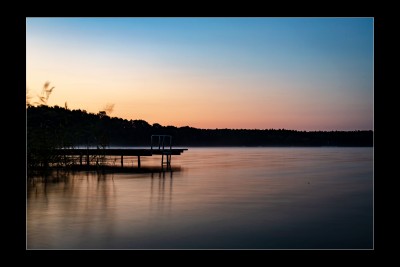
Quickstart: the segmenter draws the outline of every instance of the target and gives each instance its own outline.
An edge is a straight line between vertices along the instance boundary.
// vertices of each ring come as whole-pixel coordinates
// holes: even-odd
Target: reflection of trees
[[[114,221],[115,211],[112,207],[116,205],[116,191],[113,176],[106,174],[87,173],[84,175],[77,175],[73,173],[69,173],[67,177],[62,174],[55,173],[52,177],[28,179],[27,199],[28,207],[27,211],[28,221],[28,235],[30,229],[34,232],[39,231],[53,231],[52,234],[47,234],[43,236],[49,237],[53,235],[61,235],[71,227],[78,227],[80,233],[83,237],[89,235],[93,232],[103,231],[109,233],[114,232]]]
[[[85,172],[54,173],[50,176],[43,178],[28,179],[27,198],[28,208],[27,212],[28,240],[28,247],[36,247],[43,243],[43,248],[74,247],[80,248],[101,247],[112,247],[113,241],[120,240],[121,234],[133,235],[142,227],[148,227],[148,224],[158,222],[161,216],[170,216],[172,209],[174,178],[180,172],[166,171],[155,171],[151,173],[135,174],[129,175],[123,174],[114,179],[113,175],[105,173]]]

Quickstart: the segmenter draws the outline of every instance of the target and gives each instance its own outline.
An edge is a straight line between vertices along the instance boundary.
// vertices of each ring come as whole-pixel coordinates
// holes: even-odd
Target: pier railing
[[[161,161],[161,167],[163,168],[165,164],[168,170],[169,169],[171,168],[172,150],[172,136],[170,135],[151,135],[151,151],[153,151],[153,145],[155,150],[158,146],[159,151],[162,156]],[[164,161],[164,160],[164,155],[166,159],[166,161]],[[169,150],[168,148],[169,145]]]
[[[170,151],[172,148],[172,136],[170,135],[151,135],[151,150],[155,149],[158,147],[158,150],[165,150],[165,147],[169,148]]]

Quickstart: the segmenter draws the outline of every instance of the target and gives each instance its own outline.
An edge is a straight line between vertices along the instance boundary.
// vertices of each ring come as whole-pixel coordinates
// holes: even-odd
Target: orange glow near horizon
[[[114,109],[110,116],[131,120],[142,119],[151,124],[158,123],[164,126],[187,126],[209,129],[221,128],[250,129],[339,130],[371,130],[373,126],[373,111],[372,68],[367,67],[372,63],[372,52],[364,58],[358,55],[350,61],[337,50],[337,55],[328,55],[331,51],[322,46],[311,48],[318,40],[301,47],[301,41],[294,47],[275,33],[263,33],[264,28],[254,32],[252,43],[237,39],[242,35],[250,34],[254,30],[231,32],[231,28],[208,28],[204,25],[211,22],[201,19],[196,27],[205,27],[204,36],[196,37],[187,30],[173,31],[168,35],[151,35],[163,25],[149,26],[147,19],[134,33],[126,34],[127,29],[134,29],[139,20],[116,21],[111,28],[107,23],[113,20],[105,19],[88,24],[82,20],[82,29],[73,23],[74,19],[56,20],[51,25],[47,19],[27,19],[27,87],[29,95],[34,97],[40,93],[46,80],[54,88],[47,105],[63,107],[66,101],[69,109],[80,109],[95,113],[102,111],[107,104],[115,104]],[[266,47],[273,42],[268,39],[273,34],[282,39],[276,46]],[[291,24],[281,20],[288,25],[288,36],[293,33]],[[172,26],[181,29],[181,20]],[[272,20],[262,20],[267,26]],[[349,44],[349,54],[355,44]],[[339,31],[338,43],[342,41]],[[105,35],[104,40],[97,31]],[[355,70],[350,74],[346,69]],[[306,27],[304,35],[308,34]]]

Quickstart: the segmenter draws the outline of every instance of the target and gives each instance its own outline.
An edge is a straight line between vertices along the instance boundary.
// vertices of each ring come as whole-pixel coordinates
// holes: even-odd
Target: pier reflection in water
[[[157,217],[168,216],[172,206],[173,188],[173,182],[174,176],[179,176],[176,171],[160,171],[156,172],[135,174],[117,173],[85,172],[66,173],[58,172],[46,177],[29,178],[27,195],[28,199],[28,248],[36,248],[107,247],[108,243],[116,238],[121,239],[124,235],[122,229],[130,228],[128,234],[141,229]]]
[[[38,177],[27,180],[27,249],[56,248],[94,249],[233,248],[373,248],[373,148],[191,148],[190,152],[174,160],[175,172],[111,173],[81,172],[52,175],[46,178]],[[154,157],[154,165],[151,158],[144,166],[159,166],[159,161]]]

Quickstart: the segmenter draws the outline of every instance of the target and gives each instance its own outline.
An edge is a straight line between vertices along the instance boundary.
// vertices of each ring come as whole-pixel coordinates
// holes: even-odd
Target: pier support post
[[[81,153],[80,155],[80,166],[82,166],[82,159],[83,155]]]
[[[87,166],[89,166],[90,165],[89,154],[88,152],[87,154],[87,160],[86,158]]]
[[[138,167],[140,170],[141,166],[140,155],[139,157],[138,155]]]
[[[123,155],[121,155],[121,167],[123,167]]]
[[[171,170],[171,159],[172,155],[167,155],[167,170]]]
[[[170,170],[171,168],[171,164],[172,154],[165,154],[166,160],[165,158],[166,162],[164,164],[164,154],[162,154],[161,164],[161,168],[164,169],[164,165],[166,165],[167,170]]]

